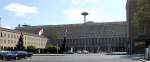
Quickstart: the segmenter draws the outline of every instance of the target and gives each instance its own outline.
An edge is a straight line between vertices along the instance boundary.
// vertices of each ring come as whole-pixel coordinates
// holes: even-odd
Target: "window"
[[[16,39],[16,35],[14,35],[15,40]]]
[[[3,41],[4,40],[0,39],[0,42],[3,43]]]
[[[13,40],[11,40],[11,44],[13,44]]]
[[[10,34],[8,34],[8,38],[10,38]]]
[[[1,31],[0,37],[3,37],[3,33]]]
[[[11,38],[13,38],[13,35],[11,33]]]
[[[6,37],[6,33],[4,33],[4,37]]]
[[[10,44],[10,40],[8,40],[8,44]]]
[[[4,38],[4,42],[6,45],[6,40]]]

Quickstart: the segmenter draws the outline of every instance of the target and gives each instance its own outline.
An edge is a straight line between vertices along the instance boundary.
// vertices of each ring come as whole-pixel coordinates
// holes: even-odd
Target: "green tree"
[[[146,27],[146,25],[150,24],[150,0],[137,0],[136,12],[134,13],[133,20],[132,24],[133,24],[135,30],[141,30]]]
[[[28,46],[27,45],[26,50],[30,52],[34,52],[36,50],[35,46]]]
[[[47,49],[49,53],[57,53],[60,49],[61,48],[57,45],[49,45],[45,48]]]
[[[19,39],[15,48],[17,49],[15,50],[24,50],[24,45],[23,36],[22,31],[19,38]]]

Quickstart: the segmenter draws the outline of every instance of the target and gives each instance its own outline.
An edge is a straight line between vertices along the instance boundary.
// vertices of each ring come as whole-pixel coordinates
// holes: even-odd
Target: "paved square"
[[[32,58],[19,60],[9,61],[4,61],[0,60],[0,62],[142,62],[138,60],[133,60],[129,58],[124,57],[126,56],[120,55],[106,55],[94,54],[90,54],[86,55],[82,54],[78,55],[80,54],[74,54],[74,55],[60,56],[33,56]]]

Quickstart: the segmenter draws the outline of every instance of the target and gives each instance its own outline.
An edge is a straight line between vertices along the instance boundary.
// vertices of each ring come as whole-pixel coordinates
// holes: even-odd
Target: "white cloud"
[[[95,3],[93,4],[99,3],[100,0],[71,0],[72,4],[76,6],[77,5],[85,4],[90,3]]]
[[[38,12],[36,7],[29,6],[17,3],[12,3],[4,7],[4,9],[10,11],[10,12],[14,12],[16,15],[17,16],[24,16],[28,14],[31,14],[29,15],[33,14],[37,14]]]
[[[80,14],[83,12],[88,12],[90,14],[88,15],[87,16],[87,21],[91,21],[99,19],[98,15],[99,17],[99,11],[96,9],[70,9],[65,11],[64,10],[64,14],[68,20],[71,20],[75,22],[82,22],[83,20],[83,16]]]

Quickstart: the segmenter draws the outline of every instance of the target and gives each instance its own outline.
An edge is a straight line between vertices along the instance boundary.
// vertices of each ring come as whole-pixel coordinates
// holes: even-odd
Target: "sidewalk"
[[[150,62],[150,60],[147,60],[143,58],[141,59],[140,60],[140,61],[145,62]]]
[[[143,55],[135,54],[137,55],[133,55],[132,58],[135,58],[143,62],[150,62],[150,60],[148,60],[144,59],[144,56]]]
[[[33,54],[33,56],[65,56],[67,54]]]
[[[33,56],[71,56],[75,55],[76,56],[91,56],[102,55],[106,55],[104,54],[80,54],[74,53],[76,54],[33,54]]]

